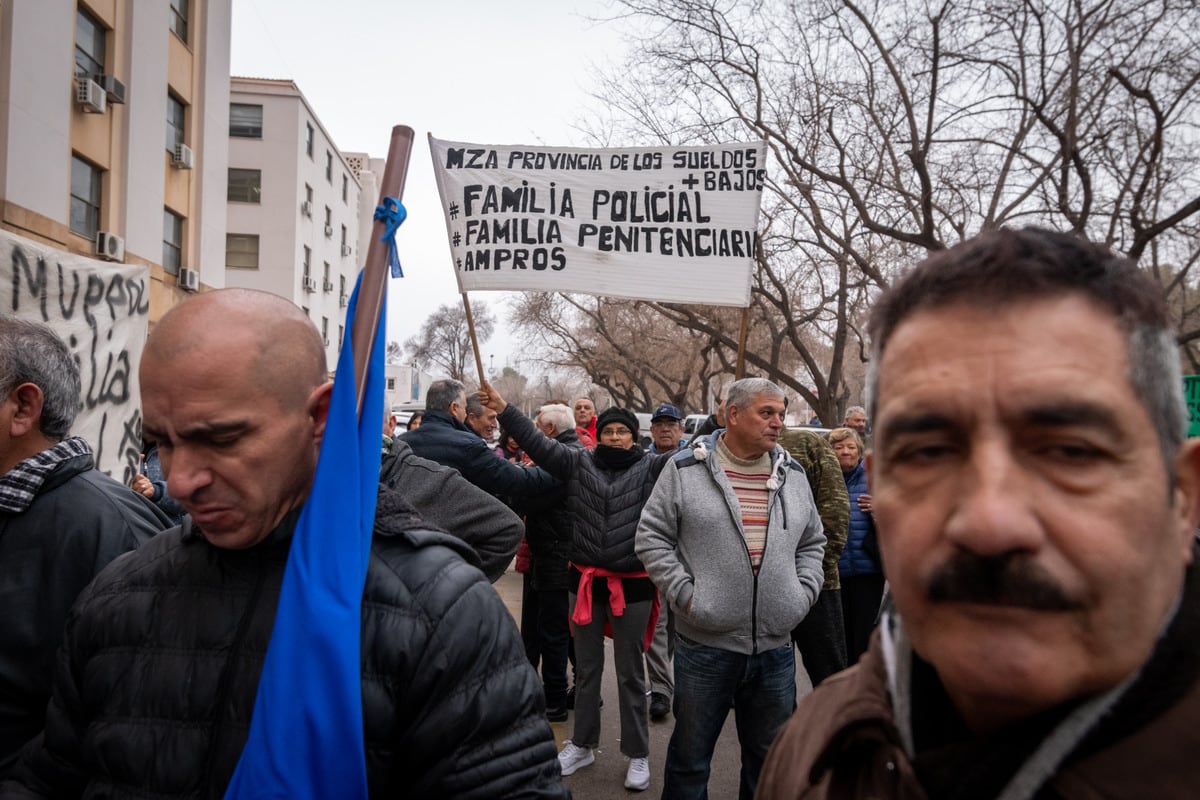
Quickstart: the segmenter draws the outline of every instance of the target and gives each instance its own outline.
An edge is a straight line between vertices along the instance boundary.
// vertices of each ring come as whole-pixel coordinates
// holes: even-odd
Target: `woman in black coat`
[[[647,632],[652,632],[652,614],[656,606],[656,592],[634,550],[634,540],[641,511],[670,454],[648,455],[636,443],[639,426],[636,416],[626,409],[610,408],[598,415],[596,448],[592,451],[567,446],[544,436],[519,410],[508,406],[499,393],[485,381],[479,393],[480,402],[499,413],[498,420],[537,465],[567,484],[567,506],[576,516],[570,555],[572,625],[575,641],[577,675],[574,732],[558,756],[564,776],[593,763],[600,733],[600,688],[604,662],[604,629],[607,624],[612,633],[621,725],[621,752],[630,759],[624,787],[641,791],[648,786],[648,722],[643,661]]]

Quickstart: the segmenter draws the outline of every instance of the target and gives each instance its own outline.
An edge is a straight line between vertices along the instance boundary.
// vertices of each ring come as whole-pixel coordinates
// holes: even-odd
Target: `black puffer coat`
[[[163,534],[103,572],[82,596],[69,617],[44,737],[25,753],[14,775],[24,787],[6,783],[0,795],[126,798],[221,798],[246,739],[296,516],[295,511],[261,544],[240,552],[215,548],[189,526]],[[371,797],[474,798],[564,798],[553,733],[546,720],[541,686],[528,662],[513,620],[493,588],[474,565],[475,556],[461,540],[423,529],[420,519],[396,493],[382,489],[362,605],[362,685],[367,775]]]
[[[520,518],[500,500],[466,480],[457,470],[417,456],[406,442],[390,438],[382,457],[380,482],[401,494],[418,512],[426,522],[457,537],[471,546],[482,563],[481,568],[493,583],[502,576],[512,561],[526,529]]]
[[[574,527],[574,514],[566,506],[567,490],[564,486],[541,495],[526,498],[526,538],[533,555],[531,572],[533,588],[539,591],[562,590],[572,589],[569,578],[568,562]],[[582,450],[583,445],[573,427],[555,437],[556,441],[566,446]]]
[[[498,417],[501,426],[513,436],[534,462],[558,479],[567,482],[567,507],[575,514],[574,531],[570,559],[576,566],[595,566],[615,572],[641,572],[645,570],[634,552],[634,540],[641,511],[660,473],[672,454],[647,455],[627,469],[619,471],[610,470],[594,457],[594,452],[570,447],[543,436],[519,410],[510,405]]]

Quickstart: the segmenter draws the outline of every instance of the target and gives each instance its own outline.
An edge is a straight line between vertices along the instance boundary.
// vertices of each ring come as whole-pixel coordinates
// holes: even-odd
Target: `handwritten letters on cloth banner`
[[[451,253],[460,290],[562,291],[651,300],[741,306],[748,305],[757,237],[757,217],[766,168],[766,145],[760,142],[684,147],[590,149],[488,145],[429,139],[446,221]]]

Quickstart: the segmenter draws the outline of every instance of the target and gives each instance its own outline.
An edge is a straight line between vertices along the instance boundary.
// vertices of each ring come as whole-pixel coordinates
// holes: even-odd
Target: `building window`
[[[328,336],[329,319],[323,315],[321,325],[321,331],[323,342],[327,347],[329,343]]]
[[[339,275],[339,296],[343,298],[347,297],[346,286],[346,275]]]
[[[259,266],[259,236],[255,234],[226,234],[226,268],[258,270]]]
[[[332,222],[332,215],[331,208],[325,205],[325,236],[331,238],[333,233]]]
[[[188,43],[188,30],[189,0],[170,0],[169,21],[169,29],[184,42]]]
[[[341,351],[344,341],[344,325],[339,324],[338,329],[338,350]]]
[[[262,139],[263,127],[263,106],[258,104],[250,104],[230,103],[230,137]]]
[[[305,201],[311,205],[313,198],[313,188],[309,185],[305,183]]]
[[[325,173],[328,182],[332,185],[332,178],[333,160],[331,151],[327,151]]]
[[[306,123],[305,144],[306,154],[311,158],[313,157],[314,145],[314,129],[311,123]]]
[[[227,200],[232,202],[261,203],[261,169],[228,168]]]
[[[323,264],[323,291],[331,291],[332,287],[332,283],[330,279],[331,273],[330,263],[326,260]]]
[[[303,249],[303,276],[306,280],[311,277],[310,271],[311,261],[311,248],[304,246]]]
[[[181,259],[183,240],[183,218],[168,209],[164,209],[163,252],[163,259],[162,264],[164,271],[170,274],[177,274],[181,265]]]
[[[348,175],[343,174],[342,179],[342,199],[344,203],[348,203]]]
[[[345,225],[341,225],[341,237],[340,242],[343,254],[344,254],[347,246],[347,229]]]
[[[80,6],[77,10],[75,53],[76,75],[92,77],[103,74],[106,57],[105,38],[107,29],[94,17]]]
[[[174,153],[177,145],[185,143],[185,104],[173,95],[168,92],[167,113],[166,147],[169,152]]]
[[[396,387],[396,379],[392,377],[386,378],[386,391],[394,391]]]
[[[72,156],[71,189],[69,219],[70,229],[93,240],[99,229],[102,180],[102,171],[77,156]]]

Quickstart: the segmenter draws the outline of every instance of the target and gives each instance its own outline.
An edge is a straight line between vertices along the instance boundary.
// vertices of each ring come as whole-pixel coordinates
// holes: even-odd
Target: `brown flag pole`
[[[467,292],[462,292],[461,295],[475,362],[479,379],[479,385],[482,387],[484,379],[481,357],[473,319],[473,315],[470,307]]]
[[[355,383],[358,414],[361,418],[366,388],[366,374],[376,331],[383,314],[389,270],[388,263],[388,243],[381,241],[386,231],[386,222],[376,219],[373,224],[357,304],[355,318],[351,326],[352,349],[354,356]],[[385,197],[402,198],[414,135],[414,130],[406,125],[393,126],[389,149],[381,182],[380,203]]]
[[[743,309],[741,321],[738,347],[735,370],[735,380],[741,380],[744,376],[744,362],[745,348],[748,332],[749,310],[749,305]]]

